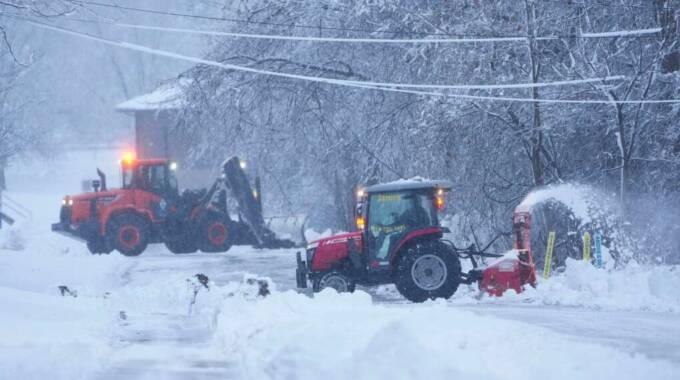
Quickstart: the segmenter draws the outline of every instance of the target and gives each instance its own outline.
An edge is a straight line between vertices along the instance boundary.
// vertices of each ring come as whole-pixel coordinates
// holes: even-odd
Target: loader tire
[[[112,218],[107,227],[107,238],[109,246],[117,250],[122,254],[126,256],[138,256],[145,250],[148,245],[150,232],[146,220],[138,216],[131,214],[122,214]]]
[[[220,214],[212,213],[207,215],[202,221],[199,228],[197,239],[200,250],[204,252],[227,252],[232,245],[234,240],[234,231],[232,225],[227,218]]]
[[[326,288],[331,288],[335,290],[339,293],[349,292],[352,293],[355,291],[356,285],[354,281],[351,278],[336,270],[333,270],[317,278],[313,282],[313,292],[319,292]]]
[[[165,241],[165,245],[167,249],[171,252],[175,254],[187,254],[196,252],[198,248],[197,249],[195,238],[189,236],[184,239],[177,239],[173,240]]]
[[[419,303],[431,299],[441,298],[448,299],[454,294],[460,284],[461,274],[461,265],[458,256],[446,245],[439,241],[430,241],[410,245],[402,252],[397,264],[395,274],[395,284],[399,292],[410,301]]]
[[[91,254],[110,254],[113,249],[110,247],[104,239],[99,238],[97,239],[91,239],[87,241],[87,247]]]

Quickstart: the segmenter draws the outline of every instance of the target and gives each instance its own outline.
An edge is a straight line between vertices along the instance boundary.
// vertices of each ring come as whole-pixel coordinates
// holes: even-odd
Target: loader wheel
[[[199,231],[198,241],[201,251],[206,252],[225,252],[232,246],[233,238],[232,229],[230,223],[222,216],[215,214],[207,216],[201,224]]]
[[[396,267],[395,276],[395,284],[398,290],[404,297],[413,302],[423,302],[429,299],[443,298],[448,299],[455,293],[460,282],[461,274],[461,265],[458,256],[446,245],[438,241],[430,241],[411,245],[402,253]]]
[[[146,221],[142,218],[131,214],[124,214],[113,218],[109,223],[107,230],[108,244],[117,250],[122,254],[126,256],[137,256],[145,250],[148,245],[149,233]]]
[[[167,241],[165,243],[166,248],[171,252],[175,254],[185,254],[197,252],[197,248],[195,240],[193,237],[189,236],[184,239],[180,239]]]
[[[313,292],[319,292],[326,288],[330,288],[335,289],[339,293],[349,292],[352,293],[355,291],[356,285],[354,281],[353,281],[347,276],[338,271],[333,270],[327,273],[320,277],[316,278],[313,282]]]
[[[112,250],[108,245],[104,239],[98,238],[100,239],[92,239],[87,241],[87,247],[91,254],[110,254]]]

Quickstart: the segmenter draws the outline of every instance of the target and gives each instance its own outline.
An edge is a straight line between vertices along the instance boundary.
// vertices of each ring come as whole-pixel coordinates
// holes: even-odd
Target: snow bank
[[[101,368],[110,350],[108,346],[108,330],[113,320],[99,301],[91,299],[53,296],[3,287],[0,287],[0,304],[2,308],[0,315],[0,379],[85,379]]]
[[[614,309],[670,312],[680,312],[680,267],[674,266],[640,266],[632,263],[622,270],[606,270],[597,268],[590,264],[580,260],[567,259],[565,272],[539,283],[538,289],[530,289],[522,298],[529,299],[542,304],[578,306]]]
[[[364,379],[387,378],[391,379],[438,378],[507,379],[547,378],[585,379],[633,378],[673,379],[678,369],[668,362],[651,360],[643,356],[626,354],[609,347],[580,342],[543,328],[461,310],[445,302],[412,305],[408,308],[373,304],[370,295],[359,291],[353,294],[338,294],[330,289],[311,298],[292,292],[278,293],[254,302],[236,298],[225,299],[218,317],[215,343],[225,356],[239,361],[241,378],[273,379],[284,378],[307,379]]]
[[[59,380],[88,379],[106,365],[111,350],[110,343],[111,330],[115,327],[117,313],[109,310],[103,297],[104,293],[120,283],[120,278],[134,262],[120,255],[92,256],[82,243],[50,232],[50,223],[58,218],[61,196],[49,194],[24,193],[12,195],[16,200],[31,209],[34,219],[19,220],[14,226],[0,230],[0,379],[55,379]],[[78,297],[62,297],[58,289],[61,284],[78,293]]]
[[[541,306],[546,305],[580,307],[596,309],[665,312],[680,312],[680,266],[642,266],[632,263],[623,269],[617,270],[599,269],[592,265],[581,260],[567,259],[565,272],[553,274],[547,281],[539,277],[537,288],[528,287],[522,294],[516,294],[511,290],[502,297],[490,297],[480,293],[476,285],[461,287],[451,300],[452,304],[487,303],[503,304],[510,303]],[[397,298],[396,290],[387,287],[382,287],[379,294],[386,298]]]

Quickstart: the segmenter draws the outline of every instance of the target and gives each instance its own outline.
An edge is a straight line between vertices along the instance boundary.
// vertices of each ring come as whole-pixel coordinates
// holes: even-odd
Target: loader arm
[[[254,195],[247,177],[240,165],[240,161],[238,157],[232,156],[225,161],[222,166],[224,183],[238,204],[239,213],[244,223],[248,226],[256,240],[256,245],[269,248],[283,248],[295,246],[293,241],[278,239],[274,233],[266,227],[262,213],[261,205]]]

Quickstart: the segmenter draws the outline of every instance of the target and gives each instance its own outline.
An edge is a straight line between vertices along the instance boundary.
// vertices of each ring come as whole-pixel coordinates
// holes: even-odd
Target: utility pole
[[[532,104],[533,121],[532,126],[531,149],[531,160],[534,184],[535,188],[544,185],[544,170],[541,158],[541,153],[543,142],[543,137],[540,104],[536,100],[540,99],[538,87],[534,86],[532,89],[532,98],[534,101]],[[527,40],[529,55],[531,82],[535,84],[538,82],[540,71],[540,63],[537,56],[536,27],[536,10],[534,0],[525,0],[526,18]]]

